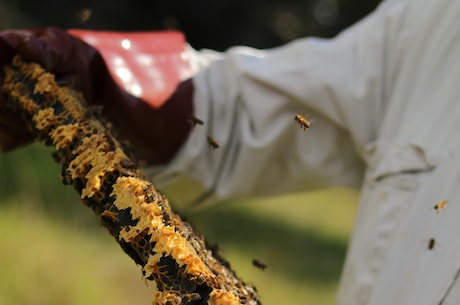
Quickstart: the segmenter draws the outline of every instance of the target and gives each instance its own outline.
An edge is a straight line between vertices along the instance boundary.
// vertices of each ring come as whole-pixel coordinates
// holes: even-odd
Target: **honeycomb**
[[[194,230],[192,226],[171,210],[167,198],[156,190],[155,186],[146,179],[136,164],[125,152],[124,146],[113,136],[108,125],[101,122],[85,103],[82,95],[68,87],[59,86],[56,82],[53,74],[49,73],[36,63],[25,62],[17,55],[11,65],[5,67],[5,77],[2,90],[7,96],[7,106],[21,118],[38,140],[49,146],[55,146],[54,158],[62,167],[61,177],[64,184],[73,186],[80,195],[83,202],[93,210],[110,233],[117,240],[121,247],[142,269],[142,273],[147,280],[155,282],[157,289],[154,294],[153,305],[203,304],[216,305],[260,304],[255,288],[241,281],[231,269],[229,263],[207,245],[204,237]]]

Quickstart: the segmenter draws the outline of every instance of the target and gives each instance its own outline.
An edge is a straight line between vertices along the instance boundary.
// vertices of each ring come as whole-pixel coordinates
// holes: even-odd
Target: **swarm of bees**
[[[310,128],[312,121],[304,116],[299,114],[294,116],[294,120],[299,124],[302,130],[307,130],[307,128]],[[436,212],[438,214],[447,206],[448,200],[441,200],[436,203],[433,208]],[[219,143],[213,136],[207,135],[207,141],[212,149],[216,149],[220,147]],[[261,270],[264,270],[268,267],[264,263],[257,259],[252,259],[252,265]],[[190,123],[195,127],[197,125],[204,125],[204,122],[200,119],[193,115],[189,119]],[[436,244],[435,238],[431,237],[428,241],[427,248],[429,251],[433,250]]]
[[[299,124],[301,129],[305,130],[310,127],[312,121],[303,116],[299,114],[296,114],[294,118],[297,123]],[[210,135],[207,136],[207,141],[209,145],[212,149],[216,149],[220,147],[220,144],[218,140],[214,137]],[[187,119],[194,128],[198,125],[204,125],[204,121],[194,115],[192,115]]]

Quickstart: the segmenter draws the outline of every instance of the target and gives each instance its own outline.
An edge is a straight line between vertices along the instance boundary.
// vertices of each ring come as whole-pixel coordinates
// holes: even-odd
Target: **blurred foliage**
[[[312,36],[330,37],[358,20],[375,8],[381,0],[219,0],[196,0],[192,1],[176,0],[161,1],[147,0],[4,0],[3,17],[0,23],[0,27],[45,26],[50,25],[67,28],[83,28],[107,30],[150,30],[177,29],[185,32],[188,40],[195,48],[210,48],[222,50],[234,45],[247,45],[260,48],[273,47],[302,36]],[[23,21],[19,20],[18,13],[24,17]]]

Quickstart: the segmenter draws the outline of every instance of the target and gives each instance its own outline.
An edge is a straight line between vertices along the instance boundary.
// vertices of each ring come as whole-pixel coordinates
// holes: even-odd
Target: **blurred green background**
[[[118,245],[99,223],[92,211],[83,205],[71,187],[63,186],[59,180],[59,168],[50,157],[51,149],[35,144],[8,154],[0,154],[0,230],[2,237],[0,252],[0,304],[19,304],[42,305],[151,304],[154,286],[147,286],[142,278],[140,269],[121,250]],[[232,203],[193,211],[180,211],[213,243],[217,243],[223,256],[229,260],[236,271],[244,280],[256,286],[265,305],[289,304],[333,304],[337,284],[356,207],[357,192],[345,189],[326,190]],[[267,269],[263,271],[251,265],[254,258],[267,265]]]
[[[51,160],[51,149],[36,144],[5,154],[0,153],[0,231],[2,238],[0,249],[0,304],[34,305],[73,304],[150,304],[154,288],[142,279],[139,267],[135,265],[99,223],[91,211],[82,204],[73,189],[63,186],[59,179],[60,168]],[[257,287],[264,305],[291,304],[333,304],[350,232],[353,224],[358,194],[352,190],[338,188],[270,198],[242,201],[198,210],[180,211],[212,242],[217,243],[223,255],[243,279]],[[272,47],[305,35],[331,37],[366,14],[378,4],[378,0],[316,0],[214,1],[206,0],[184,1],[82,0],[71,1],[54,0],[0,0],[0,29],[49,25],[97,29],[138,30],[178,29],[185,32],[188,40],[195,48],[210,48],[221,50],[238,43],[261,48]],[[251,265],[254,258],[267,265],[267,269],[263,271]]]

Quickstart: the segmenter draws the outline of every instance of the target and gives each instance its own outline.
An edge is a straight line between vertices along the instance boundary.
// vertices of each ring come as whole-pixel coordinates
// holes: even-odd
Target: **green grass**
[[[32,304],[36,305],[67,304],[132,304],[133,298],[137,304],[148,304],[151,298],[151,293],[142,280],[140,270],[123,254],[118,246],[108,234],[102,234],[102,230],[90,230],[75,223],[70,225],[64,222],[54,220],[27,206],[18,206],[13,202],[1,206],[0,229],[2,236],[2,250],[0,254],[0,267],[2,271],[0,279],[0,304]]]
[[[84,304],[151,304],[153,287],[147,287],[141,276],[140,269],[121,250],[117,244],[97,221],[92,212],[81,204],[76,193],[69,187],[62,186],[58,178],[60,169],[51,161],[50,150],[39,146],[34,146],[9,154],[0,154],[0,230],[2,237],[0,252],[0,304],[31,305]],[[180,211],[213,243],[218,244],[220,251],[242,278],[256,286],[264,305],[287,304],[333,304],[338,281],[354,216],[357,197],[356,192],[342,189],[331,190],[236,202],[193,211]],[[251,265],[254,257],[267,264],[267,269],[263,271]]]

